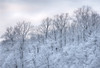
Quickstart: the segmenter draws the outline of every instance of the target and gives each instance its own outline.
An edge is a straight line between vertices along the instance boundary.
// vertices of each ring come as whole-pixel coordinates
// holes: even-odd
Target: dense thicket
[[[83,6],[83,7],[76,10],[73,14],[74,15],[69,16],[69,14],[67,13],[60,14],[55,16],[51,18],[48,17],[42,21],[41,25],[37,26],[37,27],[32,25],[30,22],[25,22],[25,21],[17,23],[14,27],[8,27],[6,30],[5,34],[2,35],[3,40],[0,45],[0,68],[100,68],[100,62],[99,64],[100,58],[100,28],[100,15],[89,7]]]

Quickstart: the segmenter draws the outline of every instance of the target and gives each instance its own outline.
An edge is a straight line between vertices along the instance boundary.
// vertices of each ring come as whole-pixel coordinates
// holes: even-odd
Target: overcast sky
[[[82,5],[90,6],[95,10],[98,12],[100,12],[100,0],[0,0],[0,37],[3,34],[7,26],[8,27],[16,24],[16,22],[23,21],[23,20],[28,21],[29,21],[33,24],[35,25],[39,25],[42,20],[43,19],[47,17],[52,16],[56,14],[65,13],[70,13],[70,14],[75,10],[78,8],[84,6]]]

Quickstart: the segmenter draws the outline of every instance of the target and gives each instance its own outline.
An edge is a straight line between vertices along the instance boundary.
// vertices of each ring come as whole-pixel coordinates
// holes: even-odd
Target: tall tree
[[[45,38],[48,38],[48,36],[50,29],[51,21],[53,21],[49,18],[45,18],[47,19],[44,19],[41,26],[42,26],[43,30],[43,31],[45,34]]]
[[[60,41],[59,40],[60,44],[61,49],[62,47],[62,40],[63,32],[64,28],[68,25],[69,21],[69,17],[67,13],[59,15],[56,15],[53,21],[55,26],[59,33],[59,37]]]
[[[16,36],[18,40],[19,40],[21,44],[20,45],[20,49],[19,47],[20,51],[20,55],[21,53],[20,57],[22,65],[21,67],[24,68],[24,66],[23,62],[24,64],[23,59],[24,56],[23,55],[24,49],[25,41],[28,37],[29,31],[30,33],[31,26],[29,22],[24,22],[24,21],[21,23],[17,23],[17,24],[14,29],[15,33],[16,31]]]

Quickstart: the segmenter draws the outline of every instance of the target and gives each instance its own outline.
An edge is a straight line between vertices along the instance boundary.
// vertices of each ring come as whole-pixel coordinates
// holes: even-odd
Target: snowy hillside
[[[55,15],[53,18],[47,18],[42,21],[42,24],[36,27],[29,23],[24,21],[16,24],[15,26],[7,28],[5,34],[3,34],[1,38],[5,39],[0,43],[0,68],[100,68],[100,15],[94,11],[89,7],[83,6],[83,7],[78,9],[74,12],[73,16],[69,16],[68,13],[64,13],[59,15]]]

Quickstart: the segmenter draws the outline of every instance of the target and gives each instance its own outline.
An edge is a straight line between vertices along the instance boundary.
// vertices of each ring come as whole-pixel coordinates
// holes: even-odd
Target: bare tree
[[[62,37],[64,28],[67,27],[68,21],[69,23],[69,18],[67,12],[66,14],[56,15],[54,21],[53,19],[54,24],[60,35],[59,34],[60,43],[61,49],[62,47]]]
[[[49,18],[45,18],[47,19],[44,19],[41,26],[42,26],[43,30],[43,31],[45,34],[45,38],[48,38],[48,34],[50,29],[51,21],[51,19]]]
[[[25,42],[25,39],[28,38],[28,35],[30,31],[31,27],[30,22],[28,22],[28,23],[23,21],[22,23],[17,23],[17,24],[14,29],[16,33],[18,39],[19,39],[23,42]]]
[[[12,47],[14,44],[15,39],[16,41],[15,37],[16,39],[15,35],[16,35],[13,27],[8,27],[6,30],[6,31],[2,37],[3,39],[4,37],[4,41],[7,42],[7,41],[12,43]]]
[[[75,11],[75,18],[76,18],[76,21],[75,22],[78,23],[78,29],[81,29],[81,30],[79,30],[81,32],[82,35],[81,34],[83,40],[86,41],[86,39],[88,38],[88,36],[90,36],[91,35],[91,32],[94,32],[92,31],[93,29],[96,29],[97,25],[94,24],[98,24],[99,21],[99,19],[100,18],[99,15],[95,12],[89,7],[88,6],[84,6],[83,7],[78,9],[77,11]],[[95,27],[95,28],[94,28]],[[91,29],[92,29],[92,30]]]
[[[100,15],[98,13],[94,12],[92,12],[91,17],[91,21],[90,19],[91,22],[89,26],[88,33],[90,36],[94,31],[96,34],[99,30],[98,29],[100,26]]]
[[[21,56],[20,57],[22,64],[22,68],[24,68],[23,60],[23,56],[24,46],[25,41],[27,38],[30,31],[31,27],[30,23],[24,22],[24,21],[21,23],[17,23],[17,24],[14,29],[15,33],[16,31],[16,35],[17,39],[21,42],[20,48],[20,52]]]
[[[92,11],[90,7],[82,6],[84,7],[80,8],[76,11],[75,12],[76,19],[78,24],[79,24],[79,27],[81,27],[82,34],[82,38],[85,42],[86,40],[86,31],[88,28],[90,21],[90,17],[92,13]]]

